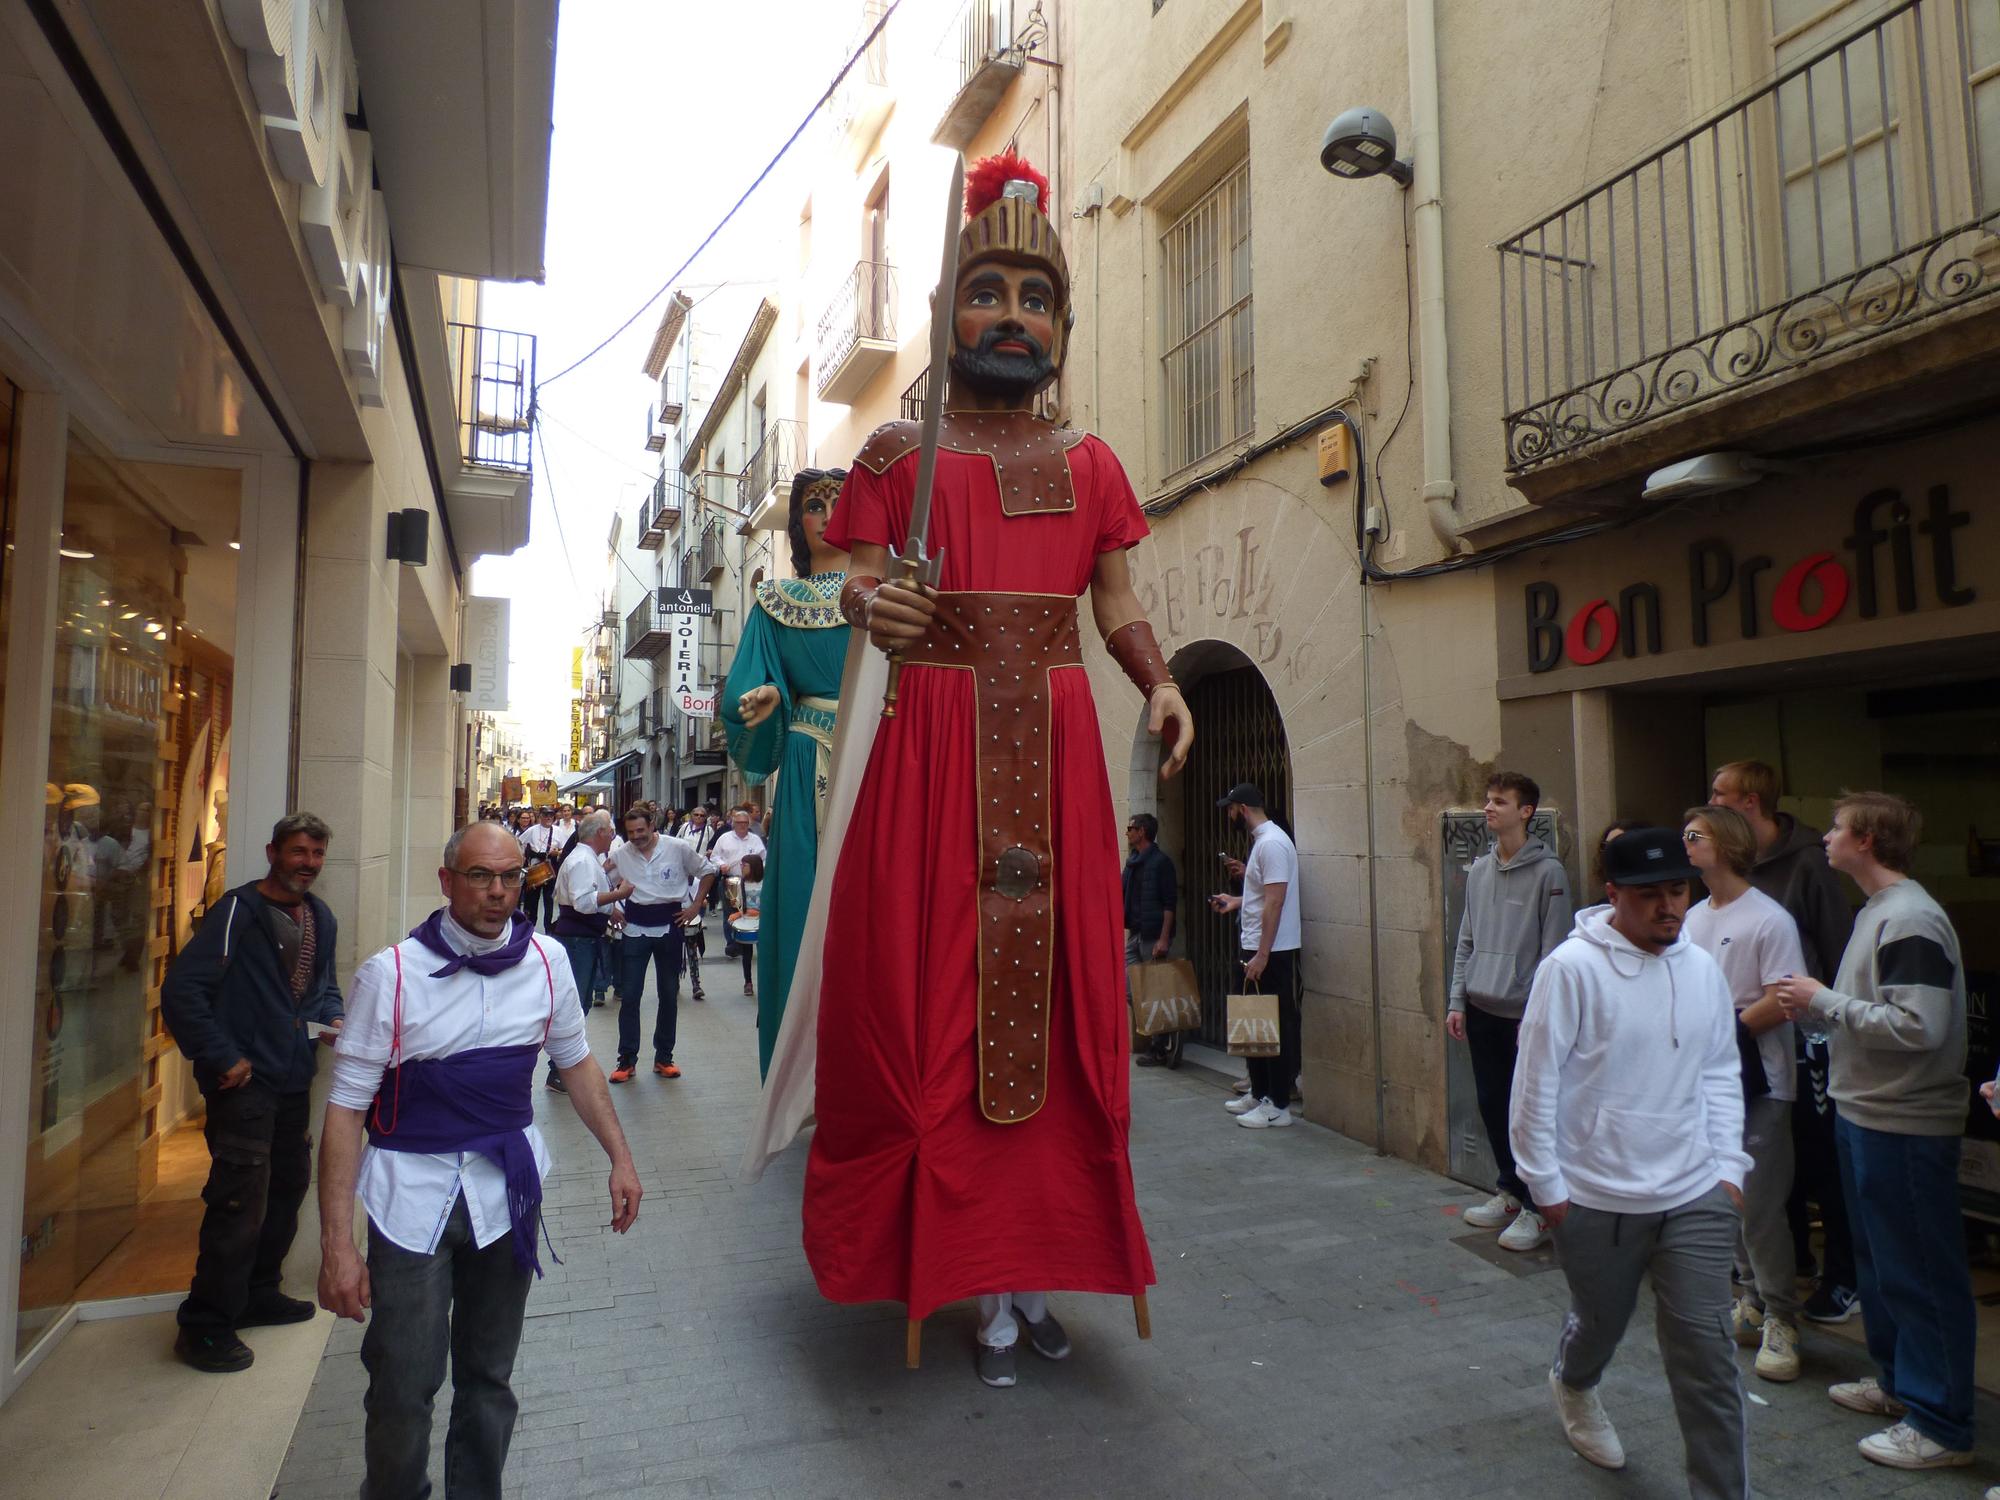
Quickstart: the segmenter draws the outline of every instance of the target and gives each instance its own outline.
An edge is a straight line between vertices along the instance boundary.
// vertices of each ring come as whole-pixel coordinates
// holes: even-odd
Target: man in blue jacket
[[[162,1015],[180,1051],[190,1059],[207,1106],[205,1137],[212,1159],[194,1279],[178,1314],[177,1354],[195,1369],[216,1373],[247,1370],[255,1356],[237,1335],[241,1328],[306,1321],[314,1315],[313,1303],[283,1295],[279,1279],[311,1178],[309,1092],[316,1066],[316,1027],[338,1030],[345,1011],[334,974],[335,918],[310,889],[323,865],[330,833],[324,821],[300,811],[278,821],[266,850],[269,870],[263,879],[230,891],[210,908],[193,937],[170,965],[161,990]]]

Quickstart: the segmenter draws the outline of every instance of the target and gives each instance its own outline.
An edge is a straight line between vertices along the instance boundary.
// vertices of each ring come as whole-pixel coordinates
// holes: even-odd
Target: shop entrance
[[[1242,833],[1230,833],[1225,812],[1215,805],[1235,784],[1251,781],[1264,794],[1267,812],[1289,833],[1292,828],[1289,749],[1282,717],[1261,673],[1238,652],[1219,643],[1201,643],[1218,653],[1192,681],[1185,651],[1174,662],[1197,727],[1197,737],[1182,778],[1180,839],[1163,826],[1161,839],[1179,867],[1181,895],[1179,921],[1187,955],[1197,971],[1204,1001],[1200,1041],[1218,1048],[1225,1046],[1224,1000],[1238,979],[1238,921],[1208,909],[1206,896],[1229,888],[1219,856],[1245,857],[1248,845]]]
[[[2000,1028],[1993,1004],[2000,987],[2000,680],[1991,676],[1991,643],[1961,647],[1959,664],[1941,648],[1905,650],[1894,663],[1854,658],[1816,663],[1809,678],[1726,680],[1669,693],[1623,692],[1614,697],[1616,808],[1623,814],[1674,824],[1684,809],[1704,801],[1712,768],[1729,761],[1755,759],[1777,768],[1783,789],[1780,810],[1816,830],[1825,830],[1842,789],[1880,789],[1908,798],[1925,820],[1913,874],[1947,911],[1961,943],[1968,990],[1968,1076],[1975,1085],[1993,1077],[2000,1064]],[[2000,1124],[1975,1096],[1969,1104],[1960,1180],[1981,1314],[1978,1381],[1987,1390],[2000,1389],[2000,1189]],[[1861,893],[1849,884],[1848,899],[1858,908]]]

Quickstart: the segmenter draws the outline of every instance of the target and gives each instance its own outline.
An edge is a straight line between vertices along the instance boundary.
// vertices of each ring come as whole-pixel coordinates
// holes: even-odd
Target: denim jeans
[[[601,1003],[610,987],[613,975],[612,962],[612,943],[608,933],[597,937],[595,944],[595,959],[594,982],[585,999]]]
[[[639,1051],[642,1000],[649,961],[654,966],[656,979],[656,1022],[653,1040],[656,1063],[672,1063],[677,1031],[678,994],[684,946],[681,928],[671,925],[665,935],[657,937],[638,936],[628,930],[619,944],[624,951],[619,987],[621,1002],[619,1010],[619,1062],[635,1062]]]
[[[1519,1019],[1497,1016],[1468,1000],[1464,1012],[1468,1054],[1472,1067],[1478,1111],[1497,1167],[1497,1191],[1509,1194],[1526,1207],[1533,1208],[1532,1196],[1518,1173],[1511,1149],[1510,1126],[1510,1103],[1518,1052]]]
[[[1881,1385],[1909,1408],[1907,1422],[1949,1450],[1972,1448],[1976,1311],[1969,1278],[1957,1179],[1961,1143],[1958,1135],[1905,1135],[1864,1128],[1843,1116],[1835,1127],[1868,1351],[1880,1370]]]
[[[434,1397],[445,1377],[447,1353],[454,1389],[445,1446],[445,1488],[450,1500],[498,1500],[518,1404],[510,1385],[532,1273],[516,1266],[510,1233],[481,1250],[475,1243],[468,1209],[461,1195],[450,1214],[434,1254],[418,1254],[392,1243],[370,1224],[368,1258],[372,1309],[360,1354],[370,1380],[364,1400],[366,1470],[361,1500],[424,1500],[432,1493],[428,1471]]]
[[[282,1266],[295,1236],[300,1206],[312,1180],[309,1093],[279,1094],[253,1081],[236,1088],[203,1090],[208,1108],[204,1132],[212,1164],[202,1195],[206,1207],[199,1232],[197,1261],[188,1296],[177,1311],[181,1327],[210,1332],[233,1331],[254,1295],[279,1291]]]
[[[597,969],[600,938],[594,935],[584,936],[563,935],[557,938],[569,958],[584,1018],[587,1023],[591,1004],[592,990],[597,981]],[[552,1060],[548,1068],[549,1077],[555,1077],[557,1070]]]

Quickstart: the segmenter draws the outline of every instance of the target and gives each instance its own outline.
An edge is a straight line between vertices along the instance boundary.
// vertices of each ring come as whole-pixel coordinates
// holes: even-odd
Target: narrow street
[[[927,1324],[923,1370],[904,1370],[900,1306],[836,1307],[818,1297],[798,1240],[802,1146],[749,1188],[734,1173],[755,1083],[753,1012],[733,965],[709,962],[706,1005],[682,1004],[678,1083],[644,1076],[614,1091],[648,1194],[637,1227],[622,1240],[607,1232],[602,1157],[562,1098],[538,1091],[538,1109],[558,1165],[549,1182],[548,1226],[563,1263],[533,1290],[515,1384],[522,1408],[508,1469],[510,1494],[786,1497],[1261,1497],[1477,1495],[1684,1497],[1679,1441],[1644,1300],[1604,1397],[1631,1457],[1620,1477],[1593,1470],[1562,1443],[1543,1379],[1566,1293],[1551,1256],[1508,1256],[1458,1224],[1466,1189],[1315,1126],[1252,1133],[1230,1124],[1216,1073],[1134,1070],[1132,1161],[1159,1274],[1150,1344],[1135,1340],[1129,1304],[1100,1296],[1056,1298],[1076,1351],[1060,1366],[1023,1354],[1017,1387],[990,1391],[971,1372],[971,1305],[947,1308]],[[1982,1464],[1950,1475],[1907,1475],[1866,1464],[1852,1445],[1874,1428],[1824,1399],[1824,1384],[1867,1372],[1860,1347],[1821,1332],[1806,1335],[1807,1376],[1789,1388],[1752,1380],[1752,1477],[1760,1496],[1977,1495],[2000,1475],[2000,1408],[1981,1400]],[[349,1500],[362,1470],[360,1327],[344,1323],[333,1336],[275,1493],[282,1500]],[[615,1011],[597,1010],[589,1025],[600,1060],[614,1052]],[[432,1470],[441,1497],[446,1392],[439,1401]]]

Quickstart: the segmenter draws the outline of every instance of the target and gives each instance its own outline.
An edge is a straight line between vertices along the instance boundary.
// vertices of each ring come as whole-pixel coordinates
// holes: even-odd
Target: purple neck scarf
[[[505,971],[522,961],[528,951],[533,932],[532,921],[518,910],[513,914],[508,940],[499,948],[485,954],[460,954],[450,946],[444,934],[445,908],[440,908],[410,932],[409,937],[447,960],[444,966],[431,974],[431,978],[444,978],[466,968],[489,978]]]

